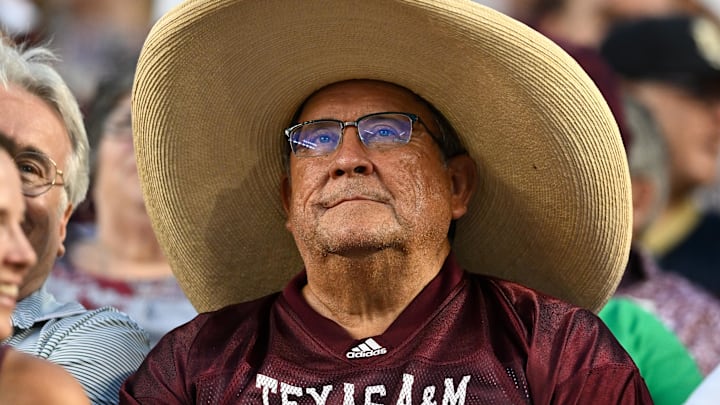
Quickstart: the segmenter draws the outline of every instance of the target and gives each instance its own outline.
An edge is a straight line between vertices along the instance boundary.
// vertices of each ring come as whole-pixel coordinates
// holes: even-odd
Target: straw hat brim
[[[571,57],[546,38],[513,19],[470,1],[406,0],[257,0],[187,0],[155,24],[141,52],[133,93],[133,121],[137,161],[149,215],[160,242],[185,293],[200,312],[278,292],[304,266],[287,229],[279,192],[285,139],[282,132],[303,100],[321,86],[348,79],[375,79],[399,84],[419,94],[447,116],[478,165],[478,185],[467,214],[459,220],[453,249],[465,269],[519,282],[597,312],[613,293],[625,267],[630,241],[631,206],[627,162],[615,121],[597,88]]]

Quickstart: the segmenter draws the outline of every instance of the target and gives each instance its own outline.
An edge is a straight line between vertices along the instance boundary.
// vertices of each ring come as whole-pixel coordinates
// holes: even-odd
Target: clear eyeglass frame
[[[24,151],[17,154],[14,159],[21,176],[23,196],[32,197],[36,197],[46,193],[54,186],[63,186],[65,182],[58,182],[58,176],[64,180],[64,174],[62,170],[58,169],[55,161],[48,156],[40,152],[34,151]]]

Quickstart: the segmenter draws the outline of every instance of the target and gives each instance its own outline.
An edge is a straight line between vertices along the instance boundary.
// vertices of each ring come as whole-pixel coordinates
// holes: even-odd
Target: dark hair
[[[112,71],[102,78],[98,85],[94,98],[90,106],[86,122],[87,133],[90,146],[90,160],[91,176],[93,177],[96,170],[97,162],[97,152],[104,130],[105,121],[110,113],[115,107],[120,99],[131,92],[135,73],[137,58],[134,56],[119,60]]]
[[[434,138],[437,142],[446,160],[459,155],[466,154],[467,152],[459,138],[455,130],[444,115],[431,104],[416,94],[416,97],[430,110],[439,132],[439,139]]]
[[[104,131],[105,122],[108,116],[123,96],[131,92],[137,60],[136,56],[127,57],[119,54],[114,63],[114,68],[99,81],[94,97],[88,108],[88,113],[85,120],[85,124],[89,145],[89,154],[90,188],[92,191],[97,165],[97,155]],[[94,220],[95,216],[94,200],[91,191],[85,200],[77,208],[71,220],[78,222],[90,222]],[[70,227],[69,232],[76,228]]]

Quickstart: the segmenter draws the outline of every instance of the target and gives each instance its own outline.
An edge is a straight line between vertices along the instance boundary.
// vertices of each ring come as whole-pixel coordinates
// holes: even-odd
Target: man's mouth
[[[327,209],[332,208],[344,203],[349,202],[365,201],[376,202],[380,202],[376,199],[363,196],[353,196],[351,197],[346,197],[332,200],[328,202],[323,204],[323,207]]]

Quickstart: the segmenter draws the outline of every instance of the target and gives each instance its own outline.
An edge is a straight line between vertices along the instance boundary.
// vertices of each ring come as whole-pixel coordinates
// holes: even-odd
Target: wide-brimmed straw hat
[[[575,61],[551,41],[509,17],[469,1],[431,0],[186,0],[155,24],[142,50],[135,81],[132,112],[138,166],[148,210],[157,236],[185,293],[200,312],[278,291],[304,267],[288,230],[279,193],[286,139],[283,131],[304,99],[324,85],[349,79],[374,79],[395,83],[418,93],[447,117],[478,166],[477,190],[466,215],[458,221],[453,249],[461,265],[468,270],[513,280],[595,311],[612,295],[625,267],[631,235],[631,201],[626,158],[615,121],[597,88]]]

